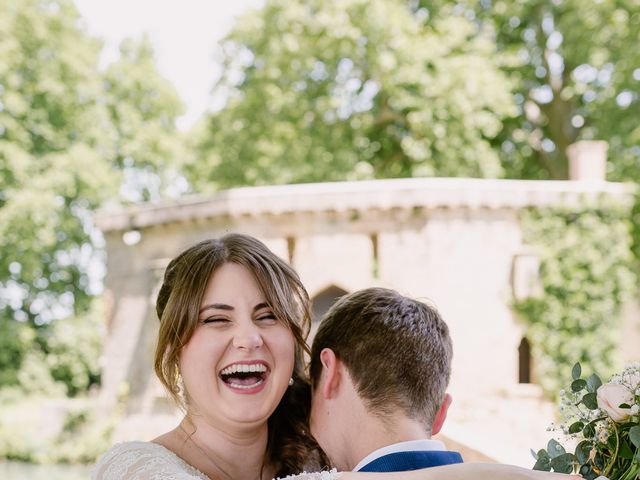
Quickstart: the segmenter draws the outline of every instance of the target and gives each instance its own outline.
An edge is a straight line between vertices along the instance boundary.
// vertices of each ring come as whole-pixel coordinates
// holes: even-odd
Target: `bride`
[[[310,389],[305,372],[303,353],[308,349],[305,342],[310,323],[308,295],[294,270],[256,239],[241,234],[230,234],[218,239],[204,241],[187,249],[168,264],[156,304],[160,325],[154,367],[160,380],[186,414],[176,428],[149,442],[129,442],[116,445],[104,454],[93,470],[93,480],[196,480],[262,480],[291,476],[291,480],[369,480],[380,479],[451,480],[476,478],[509,479],[535,479],[572,478],[562,475],[537,472],[508,466],[487,464],[463,464],[392,474],[337,472],[328,470],[326,459],[307,430]]]

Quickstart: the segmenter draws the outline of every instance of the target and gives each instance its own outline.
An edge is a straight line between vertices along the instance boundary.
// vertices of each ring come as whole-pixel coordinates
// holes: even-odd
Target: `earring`
[[[294,380],[293,377],[291,377],[288,383],[289,386],[292,386],[294,384]]]
[[[184,399],[185,395],[185,388],[183,379],[180,371],[178,369],[176,376],[176,387],[177,391],[176,393],[180,398]]]

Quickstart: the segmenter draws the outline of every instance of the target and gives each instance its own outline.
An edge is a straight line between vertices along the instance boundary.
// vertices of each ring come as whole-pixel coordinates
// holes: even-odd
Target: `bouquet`
[[[586,379],[581,378],[582,370],[578,362],[572,369],[572,382],[569,389],[560,390],[562,423],[551,428],[562,432],[565,445],[572,444],[574,453],[569,452],[555,439],[550,440],[546,448],[533,453],[536,462],[533,468],[537,470],[552,471],[563,473],[578,473],[588,480],[593,480],[599,477],[611,480],[640,480],[640,361],[630,365],[619,374],[614,375],[608,383],[603,384],[598,376],[594,374]]]

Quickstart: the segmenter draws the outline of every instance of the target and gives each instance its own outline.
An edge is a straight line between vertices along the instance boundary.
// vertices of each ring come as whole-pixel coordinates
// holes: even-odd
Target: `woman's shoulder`
[[[210,480],[206,476],[180,458],[176,454],[159,444],[152,442],[145,442],[135,441],[116,444],[105,453],[97,462],[92,473],[92,480],[145,480],[152,479],[175,480]]]

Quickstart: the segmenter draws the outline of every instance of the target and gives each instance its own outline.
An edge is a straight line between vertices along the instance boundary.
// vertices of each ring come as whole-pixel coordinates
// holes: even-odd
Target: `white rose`
[[[597,403],[599,408],[606,412],[611,419],[616,422],[623,422],[629,418],[631,413],[629,408],[619,408],[619,405],[625,403],[630,405],[634,400],[633,394],[623,385],[607,383],[599,387],[597,391]]]

